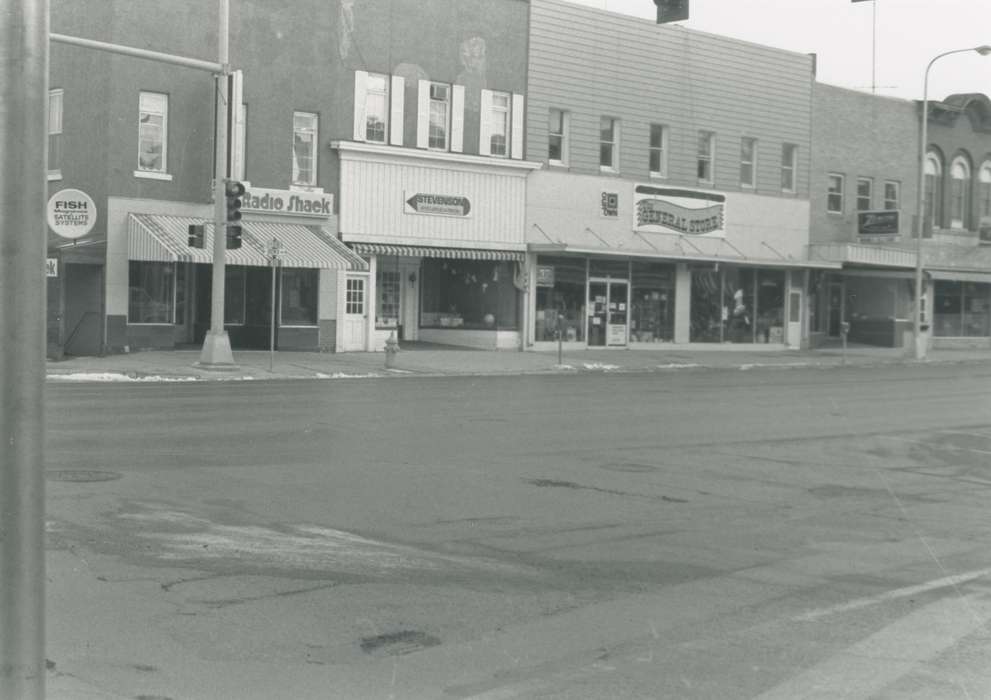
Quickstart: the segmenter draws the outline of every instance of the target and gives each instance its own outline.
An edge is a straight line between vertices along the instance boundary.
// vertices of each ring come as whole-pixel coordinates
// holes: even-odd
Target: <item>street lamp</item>
[[[938,59],[949,55],[973,51],[983,56],[991,55],[991,45],[982,45],[975,47],[948,51],[935,56],[929,63],[924,74],[924,86],[921,117],[917,203],[915,283],[915,302],[914,325],[915,359],[920,360],[925,359],[927,352],[927,344],[921,341],[923,307],[922,302],[922,242],[924,227],[925,185],[925,170],[927,151],[928,93],[929,70]]]

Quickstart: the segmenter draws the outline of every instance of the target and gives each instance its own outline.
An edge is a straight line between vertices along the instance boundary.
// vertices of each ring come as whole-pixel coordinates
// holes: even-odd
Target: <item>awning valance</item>
[[[283,267],[336,269],[341,270],[367,270],[367,263],[331,234],[317,227],[256,221],[242,221],[242,248],[225,251],[225,263],[229,265],[268,266],[267,250],[272,239],[279,241]],[[128,221],[128,259],[135,260],[168,262],[173,261],[211,264],[213,257],[213,224],[200,218],[153,214],[130,213]],[[204,224],[204,248],[192,248],[188,246],[188,233],[190,224]]]
[[[976,271],[927,270],[925,271],[935,280],[986,283],[991,284],[991,271],[986,272]]]
[[[451,248],[370,243],[356,243],[351,244],[354,252],[363,255],[370,255],[437,258],[479,260],[513,261],[524,262],[524,252],[486,249]]]

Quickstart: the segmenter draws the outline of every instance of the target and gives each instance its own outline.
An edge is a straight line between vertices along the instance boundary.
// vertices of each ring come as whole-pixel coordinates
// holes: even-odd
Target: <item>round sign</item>
[[[84,192],[76,189],[64,189],[51,196],[47,205],[47,223],[54,233],[65,238],[74,239],[84,236],[91,231],[95,224],[97,216],[96,206],[92,198]]]

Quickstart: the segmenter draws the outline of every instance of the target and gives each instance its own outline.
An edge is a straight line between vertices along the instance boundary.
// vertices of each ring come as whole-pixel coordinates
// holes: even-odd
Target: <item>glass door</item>
[[[627,346],[628,312],[628,283],[612,281],[608,286],[608,309],[607,346]]]
[[[588,288],[588,330],[587,337],[589,346],[606,346],[606,330],[608,323],[608,284],[604,282],[590,282]]]

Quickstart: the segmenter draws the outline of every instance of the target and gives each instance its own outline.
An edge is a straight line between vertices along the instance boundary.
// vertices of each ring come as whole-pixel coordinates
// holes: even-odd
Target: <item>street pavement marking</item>
[[[991,568],[987,568],[935,579],[922,584],[895,589],[873,596],[853,600],[845,603],[807,612],[791,618],[795,621],[803,622],[812,621],[831,615],[867,607],[876,604],[946,587],[959,585],[991,574]]]
[[[980,454],[984,454],[991,455],[991,451],[972,448],[968,448],[949,445],[934,445],[928,442],[920,440],[915,440],[893,436],[888,436],[880,435],[880,439],[894,440],[896,441],[922,445],[933,448],[972,452]]]
[[[916,610],[861,641],[846,648],[820,663],[783,682],[759,696],[756,700],[781,700],[829,698],[865,698],[872,697],[922,664],[931,661],[965,637],[984,627],[991,616],[991,602],[974,596],[946,598]],[[957,679],[967,697],[972,697],[967,688],[966,679]],[[975,669],[974,676],[986,674],[986,669]],[[987,684],[987,677],[981,677],[981,682]]]

